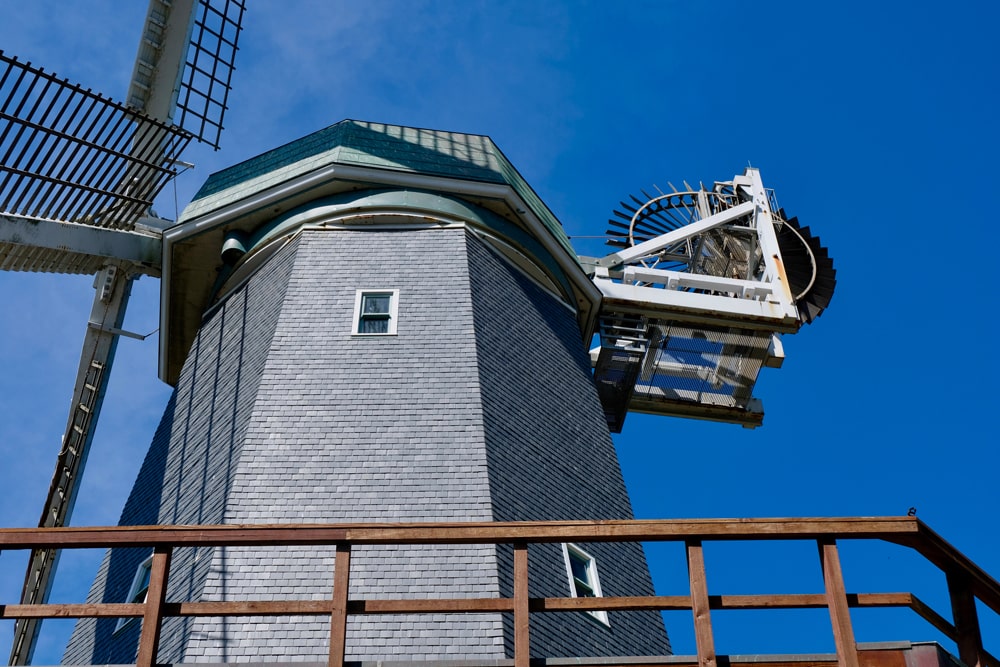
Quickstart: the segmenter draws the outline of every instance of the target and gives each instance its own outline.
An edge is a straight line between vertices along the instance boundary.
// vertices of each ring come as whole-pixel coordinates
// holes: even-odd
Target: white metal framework
[[[832,266],[821,247],[778,212],[773,192],[764,188],[758,169],[748,168],[744,174],[714,185],[713,190],[679,191],[633,200],[637,206],[622,203],[630,215],[615,212],[628,223],[613,222],[627,232],[613,232],[621,249],[600,259],[581,258],[603,296],[599,327],[600,345],[590,353],[609,426],[619,432],[628,410],[733,422],[752,428],[762,422],[763,408],[751,394],[761,367],[780,367],[782,356],[779,334],[796,332],[802,323],[819,314],[832,293]],[[798,260],[791,276],[782,255],[791,248],[807,257],[804,265]],[[829,291],[822,304],[803,311],[803,305],[820,285]],[[783,234],[791,240],[783,244],[778,238]]]

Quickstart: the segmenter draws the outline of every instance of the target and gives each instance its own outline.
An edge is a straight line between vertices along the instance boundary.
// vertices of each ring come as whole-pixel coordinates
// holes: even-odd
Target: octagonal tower
[[[164,233],[160,376],[175,388],[124,510],[122,525],[626,519],[633,517],[603,411],[593,381],[587,352],[601,295],[584,272],[557,220],[488,137],[345,121],[211,176],[177,224]],[[258,600],[275,596],[329,599],[334,552],[283,548],[249,549],[202,548],[175,551],[167,600]],[[352,594],[401,598],[511,595],[510,547],[474,546],[357,549],[352,560]],[[354,618],[348,631],[349,660],[501,659],[512,655],[513,620],[499,613]],[[172,619],[165,623],[159,662],[317,660],[326,655],[330,624],[325,619]],[[537,656],[665,654],[670,650],[659,614],[642,612],[532,615],[532,650]],[[598,572],[595,594],[653,594],[645,558],[638,544],[533,545],[531,596],[575,596],[572,566],[584,562]],[[85,619],[78,624],[64,658],[69,663],[127,663],[135,660],[139,620]],[[139,594],[148,551],[109,550],[93,585],[90,602],[124,602]]]

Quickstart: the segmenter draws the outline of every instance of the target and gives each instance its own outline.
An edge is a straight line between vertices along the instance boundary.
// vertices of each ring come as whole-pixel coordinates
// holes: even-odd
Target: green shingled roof
[[[413,128],[350,120],[346,120],[216,173],[209,178],[183,213],[179,222],[185,222],[272,186],[331,164],[340,164],[391,170],[510,185],[537,217],[570,254],[575,257],[575,253],[560,223],[489,137],[484,136]]]

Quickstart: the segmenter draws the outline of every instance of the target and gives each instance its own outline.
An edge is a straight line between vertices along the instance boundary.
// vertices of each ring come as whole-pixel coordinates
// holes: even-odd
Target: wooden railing
[[[529,667],[529,615],[533,612],[665,610],[692,610],[699,666],[710,667],[717,665],[710,611],[722,609],[829,608],[839,666],[858,667],[860,662],[849,613],[849,607],[909,607],[956,643],[962,661],[970,667],[997,667],[998,661],[984,651],[975,598],[1000,615],[1000,584],[918,520],[911,517],[876,518],[595,521],[503,523],[368,524],[251,526],[155,526],[104,528],[0,529],[0,549],[131,547],[154,548],[147,602],[135,604],[80,604],[0,605],[1,619],[115,617],[143,618],[137,666],[155,665],[162,622],[167,617],[294,615],[328,615],[331,620],[329,665],[342,666],[345,657],[347,618],[353,614],[472,612],[512,612],[514,617],[514,667]],[[244,546],[283,546],[287,545],[336,546],[333,593],[330,600],[237,601],[168,603],[165,599],[173,547]],[[375,545],[460,544],[514,544],[514,589],[512,598],[375,600],[348,598],[352,546]],[[691,595],[582,598],[529,598],[527,544],[570,542],[664,542],[685,543]],[[722,540],[816,540],[825,587],[824,594],[709,595],[703,555],[703,542]],[[945,573],[950,594],[953,623],[909,593],[847,593],[842,576],[837,541],[861,539],[884,540],[913,548]]]

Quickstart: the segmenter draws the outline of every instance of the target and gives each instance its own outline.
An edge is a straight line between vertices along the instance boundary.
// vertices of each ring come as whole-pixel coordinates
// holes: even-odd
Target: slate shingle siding
[[[588,356],[572,311],[500,258],[475,237],[470,237],[468,251],[494,521],[598,519],[631,519],[633,515],[613,445],[593,383]],[[653,612],[611,612],[609,629],[585,614],[532,614],[530,632],[534,657],[654,655],[669,654],[669,645],[660,614]],[[653,595],[653,588],[641,546],[633,544],[580,544],[596,560],[603,593],[607,595]],[[561,544],[529,546],[529,594],[534,597],[571,595]],[[512,549],[499,547],[500,573],[512,572]],[[508,617],[505,632],[508,655],[512,655],[512,619]],[[512,596],[512,579],[501,576],[501,595]]]
[[[255,400],[259,382],[298,244],[294,243],[277,253],[263,269],[206,317],[152,441],[119,521],[123,525],[222,523],[225,504],[239,460],[240,450]],[[141,624],[136,619],[115,634],[116,619],[83,619],[76,624],[62,661],[67,664],[134,663]],[[88,597],[88,602],[125,602],[138,565],[151,554],[149,550],[119,549],[106,553]],[[211,559],[210,549],[176,549],[173,555],[168,601],[198,599]],[[164,625],[159,660],[170,663],[181,659],[191,624],[190,619],[168,619]]]
[[[206,318],[123,514],[122,524],[503,520],[631,517],[631,511],[573,314],[498,257],[466,229],[454,228],[400,231],[306,230]],[[331,595],[334,557],[331,549],[278,548],[177,550],[171,569],[170,600],[321,599]],[[447,547],[358,547],[352,555],[351,597],[413,598],[512,595],[510,549],[474,545]],[[513,648],[510,614],[353,617],[349,623],[348,659],[503,659]],[[299,661],[323,659],[328,649],[329,621],[323,617],[170,620],[165,628],[159,661]],[[669,645],[657,614],[612,613],[610,630],[583,614],[537,614],[532,624],[533,653],[546,656],[663,653]],[[80,621],[66,652],[67,663],[133,662],[140,623],[134,622],[112,638],[115,620]],[[641,548],[583,544],[597,559],[603,588],[607,594],[650,594],[652,589]],[[351,329],[357,289],[399,289],[398,327],[396,336],[353,336]],[[89,599],[122,602],[144,552],[117,550],[105,558]],[[532,596],[570,594],[560,545],[531,548]]]
[[[464,254],[464,229],[397,232],[355,231],[304,231],[269,355],[226,515],[228,523],[490,520],[490,505],[470,296]],[[494,549],[484,546],[358,548],[351,558],[352,595],[391,597],[460,597],[498,592]],[[500,615],[467,616],[352,619],[347,654],[353,659],[499,657],[503,652]],[[263,556],[256,550],[232,549],[215,554],[204,598],[210,600],[222,597],[263,599],[292,591],[298,598],[329,598],[332,579],[332,553],[328,550],[268,549]],[[329,620],[320,618],[256,619],[253,631],[239,627],[248,619],[198,622],[187,659],[216,656],[226,660],[264,659],[289,660],[322,658],[327,652]],[[351,330],[357,289],[399,289],[397,336],[354,337]],[[265,568],[240,568],[242,558],[266,559]],[[288,641],[274,642],[275,633],[283,633]]]

